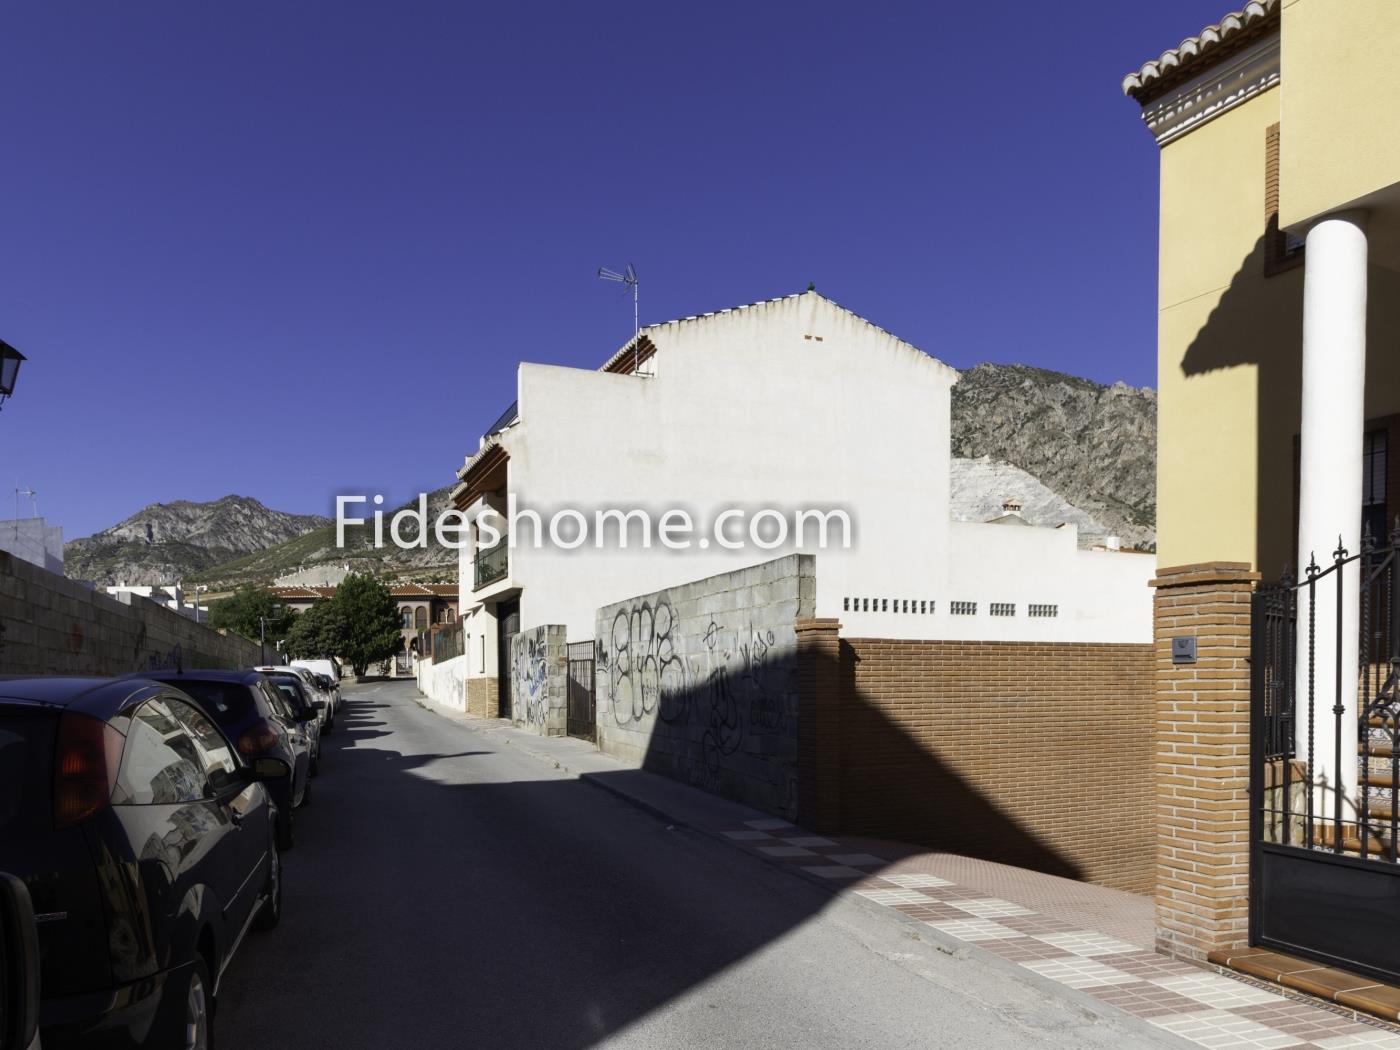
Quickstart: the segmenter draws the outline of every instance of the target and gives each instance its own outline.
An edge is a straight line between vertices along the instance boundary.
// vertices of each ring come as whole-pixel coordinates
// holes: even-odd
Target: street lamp
[[[24,355],[4,341],[0,339],[0,407],[14,391],[20,364],[27,359]]]

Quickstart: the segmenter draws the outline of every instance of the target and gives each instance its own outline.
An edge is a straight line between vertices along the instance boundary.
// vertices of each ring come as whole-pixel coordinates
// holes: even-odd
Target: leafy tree
[[[282,639],[291,627],[296,614],[285,606],[269,591],[256,585],[244,585],[228,597],[211,603],[209,610],[209,623],[211,627],[227,629],[251,639],[259,639],[264,620],[266,625],[266,639],[270,644]]]
[[[371,664],[389,660],[403,647],[398,607],[387,586],[372,576],[351,573],[338,585],[335,596],[329,603],[338,622],[339,638],[336,648],[338,655],[348,661],[356,677],[363,676]]]
[[[286,635],[285,649],[292,657],[301,659],[335,657],[339,653],[346,634],[340,611],[333,600],[318,602],[296,617]]]

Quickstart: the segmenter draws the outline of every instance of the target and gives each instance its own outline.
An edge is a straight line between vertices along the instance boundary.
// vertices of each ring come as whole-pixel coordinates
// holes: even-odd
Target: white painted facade
[[[64,544],[61,526],[50,526],[41,516],[0,521],[0,549],[20,559],[59,575],[64,575]]]
[[[198,623],[208,623],[208,610],[205,606],[186,604],[183,589],[178,585],[155,586],[147,585],[130,585],[123,584],[105,587],[106,593],[114,596],[133,595],[145,598]]]
[[[845,509],[854,525],[850,548],[801,549],[816,556],[816,615],[840,618],[846,635],[897,638],[996,638],[1145,642],[1151,639],[1151,557],[1077,551],[1075,531],[952,523],[949,510],[951,368],[814,292],[642,329],[656,353],[624,373],[522,363],[518,373],[518,417],[484,442],[459,475],[471,482],[471,468],[497,443],[508,456],[506,488],[478,498],[465,510],[474,521],[488,504],[504,510],[505,493],[545,516],[559,509],[647,509],[655,520],[668,508],[686,507],[702,535],[723,508]],[[610,603],[793,553],[797,547],[671,550],[534,547],[517,534],[506,577],[476,589],[470,544],[461,557],[461,600],[470,675],[497,676],[497,603],[519,598],[519,629],[564,623],[570,642],[592,638],[596,609]],[[1017,602],[1017,616],[993,619],[987,611],[991,602]],[[1028,618],[1026,602],[1058,607],[1055,617]],[[953,617],[950,601],[978,601],[976,615]],[[933,612],[904,613],[905,601],[933,602]],[[613,367],[630,366],[626,347]]]

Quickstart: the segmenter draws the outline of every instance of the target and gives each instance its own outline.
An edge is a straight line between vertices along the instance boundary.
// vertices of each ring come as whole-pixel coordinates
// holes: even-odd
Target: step
[[[1383,772],[1363,769],[1359,774],[1359,784],[1364,787],[1390,790],[1395,791],[1400,778],[1394,771],[1388,770]]]
[[[1241,948],[1212,951],[1207,958],[1212,964],[1358,1011],[1372,1015],[1393,1023],[1400,1021],[1400,986],[1383,983],[1309,960],[1264,948]]]
[[[1389,844],[1381,833],[1386,830],[1374,825],[1370,828],[1367,840],[1367,855],[1387,855],[1389,850]],[[1361,852],[1361,841],[1355,825],[1349,825],[1344,828],[1341,840],[1343,854],[1355,854],[1359,856]],[[1331,848],[1336,843],[1331,824],[1320,824],[1315,829],[1313,842],[1316,847]],[[1389,811],[1385,813],[1387,821]]]

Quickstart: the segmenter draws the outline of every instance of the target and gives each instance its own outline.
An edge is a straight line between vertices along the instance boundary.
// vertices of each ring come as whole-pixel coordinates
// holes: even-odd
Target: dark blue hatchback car
[[[210,1046],[213,1003],[221,977],[249,927],[276,925],[281,908],[281,864],[276,844],[274,806],[264,785],[288,778],[287,763],[268,757],[245,763],[223,732],[184,694],[166,684],[136,679],[52,678],[0,680],[0,868],[23,879],[33,903],[41,963],[40,1025],[45,1050],[72,1045],[198,1048]]]
[[[157,671],[135,676],[165,683],[183,691],[221,728],[247,762],[260,757],[274,757],[289,763],[293,774],[286,780],[268,785],[278,809],[278,848],[289,851],[295,843],[295,810],[309,800],[311,767],[308,748],[303,744],[304,724],[316,720],[316,711],[290,710],[278,689],[261,673],[250,670],[200,670],[183,672]]]

